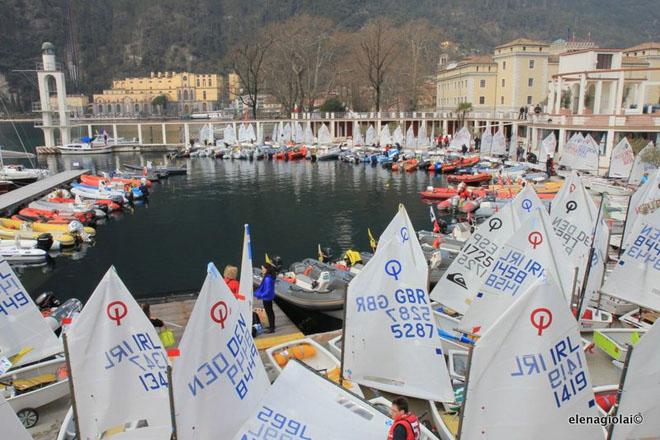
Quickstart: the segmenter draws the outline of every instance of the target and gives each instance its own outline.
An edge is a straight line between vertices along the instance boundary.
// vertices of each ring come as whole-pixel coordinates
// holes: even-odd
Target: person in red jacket
[[[418,418],[413,413],[409,412],[409,406],[408,401],[404,398],[400,397],[393,400],[391,408],[391,415],[393,422],[388,434],[388,440],[419,440],[420,436],[420,426]]]
[[[235,266],[227,265],[224,270],[223,274],[224,280],[229,288],[236,298],[240,300],[245,298],[238,292],[240,285],[238,279],[237,281],[238,275],[238,268]]]

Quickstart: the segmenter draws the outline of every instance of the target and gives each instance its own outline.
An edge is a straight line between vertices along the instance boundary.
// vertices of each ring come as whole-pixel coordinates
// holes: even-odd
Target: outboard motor
[[[91,237],[84,231],[84,227],[82,223],[74,220],[74,221],[70,222],[68,226],[68,232],[75,237],[76,237],[85,242],[91,242]]]
[[[35,302],[40,310],[46,310],[50,309],[54,307],[58,307],[61,305],[60,301],[56,298],[54,293],[51,291],[46,291],[41,294],[36,298]]]
[[[44,233],[39,235],[36,241],[37,241],[37,245],[36,247],[45,251],[48,252],[51,248],[53,244],[53,236],[49,233]]]

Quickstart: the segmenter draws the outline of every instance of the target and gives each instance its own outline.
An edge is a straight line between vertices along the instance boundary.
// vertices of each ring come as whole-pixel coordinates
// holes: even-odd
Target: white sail
[[[559,165],[567,167],[571,167],[574,156],[572,152],[576,150],[582,142],[583,142],[584,138],[580,132],[576,132],[568,139],[560,153],[559,161]],[[566,154],[565,152],[569,151],[572,153]]]
[[[271,138],[271,141],[274,143],[279,143],[279,129],[278,131],[279,124],[277,123],[275,123],[273,127]]]
[[[490,152],[491,155],[502,155],[506,154],[506,140],[503,132],[501,126],[495,134],[492,139],[492,146]]]
[[[343,371],[344,377],[359,384],[402,395],[437,401],[454,401],[453,393],[427,293],[428,271],[427,263],[405,210],[402,205],[397,214],[381,237],[375,254],[363,269],[349,284],[346,296],[343,351],[344,358]]]
[[[524,222],[529,216],[532,213],[537,209],[546,210],[545,206],[536,193],[534,189],[533,185],[526,185],[516,196],[511,202],[516,219],[520,223]]]
[[[284,143],[289,143],[292,139],[292,128],[290,123],[286,123],[283,128],[281,136]]]
[[[212,124],[206,124],[200,129],[199,138],[200,143],[210,145],[214,145],[215,140],[214,137],[214,132]]]
[[[356,146],[360,146],[364,145],[364,140],[361,133],[359,121],[354,121],[353,126],[353,145]]]
[[[254,130],[254,126],[252,124],[248,124],[247,126],[246,133],[246,137],[248,138],[248,142],[250,143],[254,143],[256,141],[257,137]]]
[[[633,165],[635,159],[633,150],[626,137],[623,137],[619,143],[614,148],[611,153],[611,159],[608,177],[621,178],[627,179],[630,175]]]
[[[660,170],[656,170],[649,178],[645,184],[641,185],[631,197],[629,205],[625,227],[623,232],[622,245],[625,245],[629,234],[638,217],[647,215],[653,212],[659,207],[660,193]]]
[[[61,342],[57,338],[14,272],[6,260],[1,260],[0,265],[0,334],[0,357],[11,358],[18,355],[14,360],[14,366],[35,362],[63,351]],[[22,358],[19,353],[24,353]]]
[[[471,135],[469,131],[466,127],[463,127],[453,136],[449,144],[449,150],[460,150],[464,144],[469,150],[471,143]]]
[[[248,224],[244,224],[244,234],[239,287],[239,300],[243,306],[242,308],[243,314],[250,324],[252,321],[253,287],[253,267],[250,228]]]
[[[233,439],[238,440],[273,439],[349,439],[382,440],[386,435],[392,420],[354,395],[315,373],[298,361],[294,360],[289,362],[254,412]],[[232,437],[216,436],[211,438],[223,439]],[[214,408],[217,414],[219,408]]]
[[[255,410],[270,387],[268,377],[251,334],[251,316],[244,315],[246,310],[230,291],[215,266],[209,263],[206,277],[179,346],[181,354],[175,361],[173,371],[173,388],[178,439],[185,440],[197,440],[214,438],[223,439],[232,438]]]
[[[567,304],[572,292],[572,273],[563,265],[568,259],[551,226],[548,214],[539,208],[528,215],[527,219],[501,247],[483,283],[479,288],[470,306],[464,315],[460,327],[478,333],[482,333],[492,326],[496,319],[504,313],[518,297],[529,289],[536,280],[552,277],[558,281],[559,290],[564,297]]]
[[[370,124],[366,132],[365,137],[365,143],[367,146],[371,146],[376,144],[376,136],[374,126]]]
[[[554,156],[557,144],[557,140],[553,131],[547,137],[543,139],[539,153],[539,154],[544,156],[540,160],[544,161],[545,156],[549,155]]]
[[[428,146],[429,142],[427,134],[426,125],[424,121],[420,121],[419,126],[417,140],[417,146],[419,147]]]
[[[599,164],[599,157],[600,147],[589,134],[585,138],[580,134],[575,134],[563,148],[562,155],[559,162],[561,165],[569,167],[574,170],[597,171]]]
[[[639,415],[643,418],[641,424],[630,423],[614,425],[612,439],[647,439],[656,438],[660,432],[660,407],[658,403],[658,395],[660,395],[660,349],[660,320],[658,320],[633,348],[619,404],[618,413],[623,416]]]
[[[413,127],[412,123],[408,128],[406,132],[406,137],[405,144],[407,148],[411,149],[416,148],[417,144],[413,128]]]
[[[632,228],[623,253],[618,263],[606,280],[602,288],[604,293],[653,310],[660,311],[660,257],[657,252],[660,247],[660,209],[656,209],[653,213],[638,218]]]
[[[32,436],[28,432],[23,426],[13,410],[6,401],[0,392],[0,425],[2,428],[3,439],[12,440],[32,440]]]
[[[584,186],[580,177],[573,171],[553,200],[550,213],[553,228],[568,257],[568,261],[561,262],[574,277],[574,268],[578,268],[577,284],[578,292],[582,285],[586,271],[595,227],[599,212],[594,202]],[[593,299],[597,298],[597,290],[600,286],[606,262],[608,229],[601,217],[599,222],[594,249],[594,257],[590,271],[588,289],[586,296]]]
[[[247,142],[246,133],[246,127],[244,123],[242,123],[239,125],[238,132],[238,142],[241,143],[245,143]]]
[[[317,136],[318,144],[321,145],[326,145],[331,144],[332,140],[330,132],[327,125],[324,122],[320,127]]]
[[[393,133],[392,138],[393,143],[396,144],[403,145],[403,139],[404,141],[403,132],[401,126],[397,126]]]
[[[517,151],[518,145],[518,140],[516,130],[512,130],[513,132],[511,136],[510,141],[508,153],[510,157],[515,157]]]
[[[236,144],[237,138],[236,140],[236,135],[234,127],[232,124],[226,124],[228,125],[224,128],[223,137],[223,141],[225,144],[232,145]]]
[[[385,147],[386,145],[390,145],[392,144],[392,140],[388,124],[383,124],[383,125],[379,134],[379,142],[381,147]]]
[[[493,136],[490,128],[488,128],[483,131],[481,138],[480,146],[480,150],[481,154],[486,155],[491,154],[491,150],[492,146]]]
[[[459,253],[453,260],[433,289],[430,294],[430,298],[462,314],[466,312],[474,295],[485,279],[492,265],[501,245],[516,231],[517,223],[513,214],[512,204],[507,204],[486,221],[481,224],[478,228],[468,239]]]
[[[262,123],[261,125],[257,127],[256,140],[256,145],[260,146],[264,144],[264,126]]]
[[[653,163],[647,162],[644,158],[655,149],[660,151],[660,147],[654,147],[653,142],[649,142],[637,155],[635,158],[628,182],[631,184],[639,184],[644,174],[648,172],[649,176],[655,172],[657,168]],[[660,154],[657,150],[656,153]]]
[[[111,266],[67,333],[69,356],[77,404],[77,415],[81,437],[85,439],[99,439],[110,430],[129,424],[139,426],[131,434],[130,439],[169,439],[172,431],[169,406],[167,372],[168,359],[155,329],[112,267]]]
[[[302,126],[299,122],[296,122],[295,129],[295,143],[303,143],[304,141],[304,132]]]
[[[549,277],[547,282],[536,281],[530,290],[517,298],[508,310],[504,311],[493,325],[476,343],[473,351],[462,426],[461,438],[470,439],[482,438],[503,439],[603,439],[602,428],[596,424],[569,424],[570,416],[598,416],[586,359],[576,321],[553,279]]]
[[[313,145],[314,141],[314,135],[312,130],[310,121],[308,121],[305,128],[304,137],[304,143],[309,146]]]

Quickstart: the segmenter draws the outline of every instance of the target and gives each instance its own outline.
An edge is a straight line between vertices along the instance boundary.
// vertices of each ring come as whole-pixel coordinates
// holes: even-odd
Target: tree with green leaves
[[[337,113],[345,111],[345,106],[339,98],[333,96],[328,98],[327,98],[321,106],[320,109],[321,112],[333,112]]]
[[[162,115],[166,109],[167,108],[168,100],[167,96],[163,94],[161,94],[152,99],[152,100],[151,104],[158,109],[158,113]]]

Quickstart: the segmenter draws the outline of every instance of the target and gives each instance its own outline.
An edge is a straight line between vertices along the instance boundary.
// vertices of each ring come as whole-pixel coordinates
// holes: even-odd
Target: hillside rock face
[[[455,42],[465,52],[474,51],[489,52],[494,46],[519,37],[535,38],[550,41],[560,38],[590,38],[602,47],[625,47],[660,38],[660,9],[656,0],[639,0],[632,2],[609,0],[414,0],[403,2],[395,0],[72,0],[0,0],[0,73],[6,74],[11,91],[27,98],[36,94],[33,78],[27,73],[10,73],[18,69],[34,69],[34,62],[39,60],[41,42],[54,42],[60,60],[78,67],[68,67],[71,90],[89,94],[109,86],[112,78],[167,70],[221,71],[228,48],[238,40],[252,37],[254,30],[302,13],[321,16],[335,22],[338,29],[356,30],[374,17],[385,16],[399,24],[418,18],[427,18],[450,41]]]

